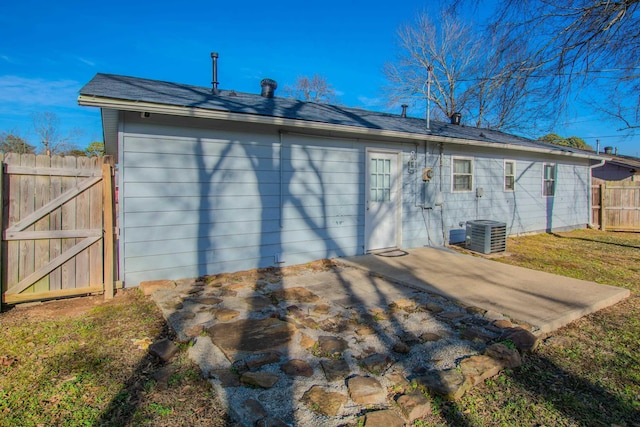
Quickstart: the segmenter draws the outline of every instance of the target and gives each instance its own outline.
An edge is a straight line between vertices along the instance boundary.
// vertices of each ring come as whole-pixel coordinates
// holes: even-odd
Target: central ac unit
[[[488,254],[502,252],[506,251],[506,224],[500,222],[489,220],[475,220],[466,222],[466,247],[473,251]]]

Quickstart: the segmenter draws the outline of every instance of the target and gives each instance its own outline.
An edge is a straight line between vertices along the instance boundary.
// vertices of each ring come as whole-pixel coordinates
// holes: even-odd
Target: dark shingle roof
[[[605,153],[604,157],[608,157],[607,162],[616,164],[620,166],[633,168],[640,169],[640,158],[632,156],[622,155],[616,155],[610,156]]]
[[[165,105],[199,108],[201,109],[290,119],[322,123],[410,133],[493,143],[501,143],[536,148],[588,154],[580,150],[540,142],[502,132],[435,121],[431,121],[429,130],[426,127],[424,119],[415,118],[340,106],[298,101],[290,98],[266,98],[261,95],[222,90],[217,95],[213,95],[210,88],[116,75],[98,74],[80,90],[80,95],[89,97],[93,96],[121,100],[155,103]]]

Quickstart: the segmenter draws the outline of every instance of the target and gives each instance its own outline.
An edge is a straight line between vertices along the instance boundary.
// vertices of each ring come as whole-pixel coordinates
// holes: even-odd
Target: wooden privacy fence
[[[113,163],[111,158],[58,156],[8,153],[0,156],[0,164],[2,168],[0,187],[2,204],[1,285],[3,303],[14,303],[103,292],[107,298],[113,296],[114,267],[113,214]]]
[[[598,226],[601,230],[618,231],[640,231],[640,182],[602,182],[596,185],[592,185],[592,214],[594,225]]]

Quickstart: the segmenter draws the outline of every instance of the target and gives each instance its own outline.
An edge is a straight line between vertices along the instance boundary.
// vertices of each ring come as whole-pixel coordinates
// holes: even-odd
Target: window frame
[[[456,156],[452,156],[451,161],[451,191],[454,193],[459,193],[472,192],[474,187],[474,157]],[[458,174],[455,173],[455,164],[457,160],[468,161],[470,165],[470,173]],[[456,176],[468,176],[470,177],[468,189],[455,189],[455,180]]]
[[[516,161],[509,159],[504,159],[503,168],[503,191],[508,192],[515,192],[516,176]],[[507,180],[508,176],[513,178],[512,188],[507,188]],[[513,164],[512,170],[512,174],[507,175],[507,163]]]
[[[554,197],[557,185],[557,163],[544,162],[542,170],[542,197]],[[553,177],[547,180],[546,171],[548,166],[553,168]],[[553,183],[551,194],[547,194],[547,190],[548,184],[547,186],[548,181]]]

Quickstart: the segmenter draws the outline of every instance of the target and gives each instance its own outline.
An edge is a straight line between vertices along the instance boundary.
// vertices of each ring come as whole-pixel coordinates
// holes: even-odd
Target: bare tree
[[[526,56],[526,50],[512,44],[510,40],[500,36],[479,31],[469,23],[465,23],[449,10],[443,9],[434,21],[426,12],[419,13],[414,23],[402,26],[398,32],[400,53],[396,61],[385,64],[384,72],[389,83],[386,91],[391,104],[395,104],[412,99],[414,104],[429,97],[435,108],[435,118],[449,118],[455,113],[462,113],[467,123],[501,130],[527,128],[533,122],[529,119],[527,99],[537,93],[530,74],[513,65]],[[430,91],[427,83],[429,70],[432,70]]]
[[[73,140],[79,136],[80,131],[73,130],[64,135],[60,133],[60,125],[59,120],[56,114],[52,112],[41,112],[32,114],[32,118],[35,132],[39,138],[42,145],[42,152],[49,155],[59,154],[74,148]]]
[[[327,81],[325,77],[316,74],[310,78],[306,76],[298,77],[294,85],[290,86],[288,85],[283,88],[285,96],[308,102],[325,103],[330,103],[334,104],[339,102],[334,89]]]
[[[507,0],[500,3],[487,29],[493,34],[509,38],[515,44],[525,43],[529,46],[527,58],[513,65],[523,72],[530,73],[547,87],[547,103],[553,103],[558,112],[566,111],[568,105],[576,94],[590,92],[589,102],[606,117],[613,118],[621,124],[621,128],[630,130],[640,128],[640,15],[640,0],[553,0]],[[452,0],[453,10],[463,5],[472,4],[476,6],[490,3],[482,0]]]
[[[437,24],[423,11],[416,18],[414,23],[401,26],[398,32],[399,47],[401,51],[396,61],[385,64],[384,73],[389,83],[387,94],[392,103],[404,102],[408,99],[415,99],[417,93],[422,100],[427,98],[429,70],[432,70],[432,86],[430,96],[436,108],[435,114],[444,117],[448,117],[467,108],[467,102],[471,97],[474,90],[473,85],[469,80],[475,73],[481,45],[474,39],[470,26],[463,24],[447,13],[442,12]]]

